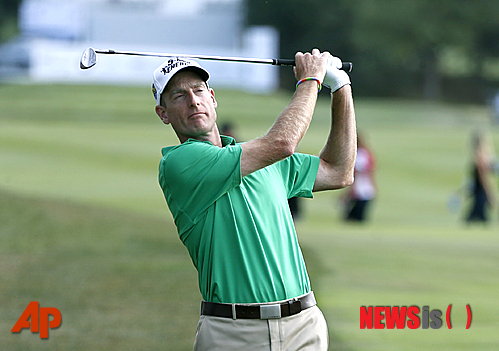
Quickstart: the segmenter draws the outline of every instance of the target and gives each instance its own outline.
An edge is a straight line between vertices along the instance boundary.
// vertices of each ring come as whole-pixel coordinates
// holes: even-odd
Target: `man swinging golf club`
[[[347,73],[337,68],[339,59],[315,49],[310,53],[296,53],[295,61],[296,90],[288,106],[278,117],[264,136],[238,145],[232,137],[220,135],[217,125],[215,92],[208,86],[209,73],[195,61],[173,57],[168,59],[154,72],[153,91],[156,101],[156,112],[163,122],[171,125],[180,141],[179,145],[163,148],[159,169],[159,181],[182,242],[186,246],[198,273],[199,285],[203,299],[194,350],[328,350],[328,333],[325,320],[315,301],[295,231],[287,200],[292,197],[312,197],[312,192],[341,188],[352,184],[356,149],[356,127],[350,80]],[[309,127],[322,84],[330,86],[332,94],[331,107],[332,119],[330,133],[318,157],[294,152]]]

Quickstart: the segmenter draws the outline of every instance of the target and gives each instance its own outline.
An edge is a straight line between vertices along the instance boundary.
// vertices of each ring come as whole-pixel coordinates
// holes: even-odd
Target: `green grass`
[[[0,240],[0,273],[1,277],[0,300],[0,338],[3,350],[138,350],[165,349],[184,350],[191,343],[199,309],[196,274],[179,240],[173,235],[174,229],[169,221],[161,220],[65,202],[27,198],[3,192],[0,196],[1,201],[0,214],[2,225]],[[29,301],[39,301],[42,307],[58,307],[63,317],[61,327],[49,332],[50,339],[44,342],[27,330],[18,334],[9,332]]]
[[[161,147],[177,143],[175,135],[155,117],[152,95],[147,87],[0,85],[0,338],[3,350],[192,350],[200,300],[195,271],[185,249],[179,241],[157,182],[157,170]],[[466,227],[457,214],[446,209],[449,195],[460,186],[468,170],[470,132],[477,127],[489,129],[498,147],[499,133],[489,122],[487,108],[477,106],[401,101],[355,99],[358,125],[366,135],[378,159],[379,196],[374,205],[370,222],[365,225],[347,225],[341,221],[338,206],[341,191],[320,193],[312,200],[304,200],[305,218],[297,223],[297,229],[315,292],[330,327],[331,349],[338,350],[496,350],[498,343],[499,242],[497,232],[499,211],[495,208],[490,226]],[[240,138],[247,140],[263,134],[291,97],[285,93],[263,96],[232,91],[217,91],[220,121],[235,121]],[[360,330],[359,325],[359,306],[424,306],[445,311],[449,304],[453,305],[451,331],[445,325],[439,330]],[[50,331],[50,339],[43,341],[27,330],[15,335],[10,330],[30,301],[40,301],[41,307],[59,307],[63,317],[62,327]],[[300,151],[317,154],[328,133],[329,122],[327,97],[321,98],[310,129],[300,146]],[[466,330],[466,304],[470,304],[473,312],[472,329]]]

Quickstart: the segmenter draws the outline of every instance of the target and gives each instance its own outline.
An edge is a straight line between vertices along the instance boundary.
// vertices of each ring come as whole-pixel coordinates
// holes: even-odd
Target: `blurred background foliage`
[[[18,7],[22,0],[0,0],[0,43],[5,41],[17,34],[17,21]]]
[[[462,101],[483,103],[488,101],[499,86],[499,2],[484,0],[471,1],[457,0],[389,0],[382,1],[370,0],[247,0],[247,17],[249,25],[273,25],[280,31],[280,47],[281,57],[293,57],[296,51],[307,51],[315,47],[327,50],[346,61],[354,61],[355,96],[422,98],[436,100]],[[281,79],[289,81],[295,78],[290,75],[283,74]]]

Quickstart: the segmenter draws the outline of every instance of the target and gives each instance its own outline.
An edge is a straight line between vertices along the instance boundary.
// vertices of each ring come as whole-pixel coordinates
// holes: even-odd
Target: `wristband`
[[[317,82],[318,84],[318,92],[320,92],[322,88],[322,84],[320,80],[318,78],[312,77],[306,77],[308,78],[304,78],[298,81],[296,85],[296,88],[302,83],[306,81],[310,81],[312,80]]]

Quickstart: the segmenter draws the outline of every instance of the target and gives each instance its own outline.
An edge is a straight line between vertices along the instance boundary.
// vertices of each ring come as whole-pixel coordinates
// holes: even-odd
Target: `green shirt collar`
[[[221,135],[222,146],[225,147],[231,145],[236,145],[236,143],[235,139],[229,136]],[[162,148],[162,155],[164,156],[171,150],[180,145],[175,145],[177,146],[171,146]],[[190,142],[202,142],[209,143],[210,145],[214,145],[211,142],[207,141],[201,141],[193,138],[189,138],[185,143]]]
[[[236,145],[236,142],[234,138],[229,136],[221,135],[222,146],[225,147],[229,145]],[[205,142],[210,144],[213,145],[211,142],[207,141],[203,141],[192,138],[190,138],[185,142]]]

